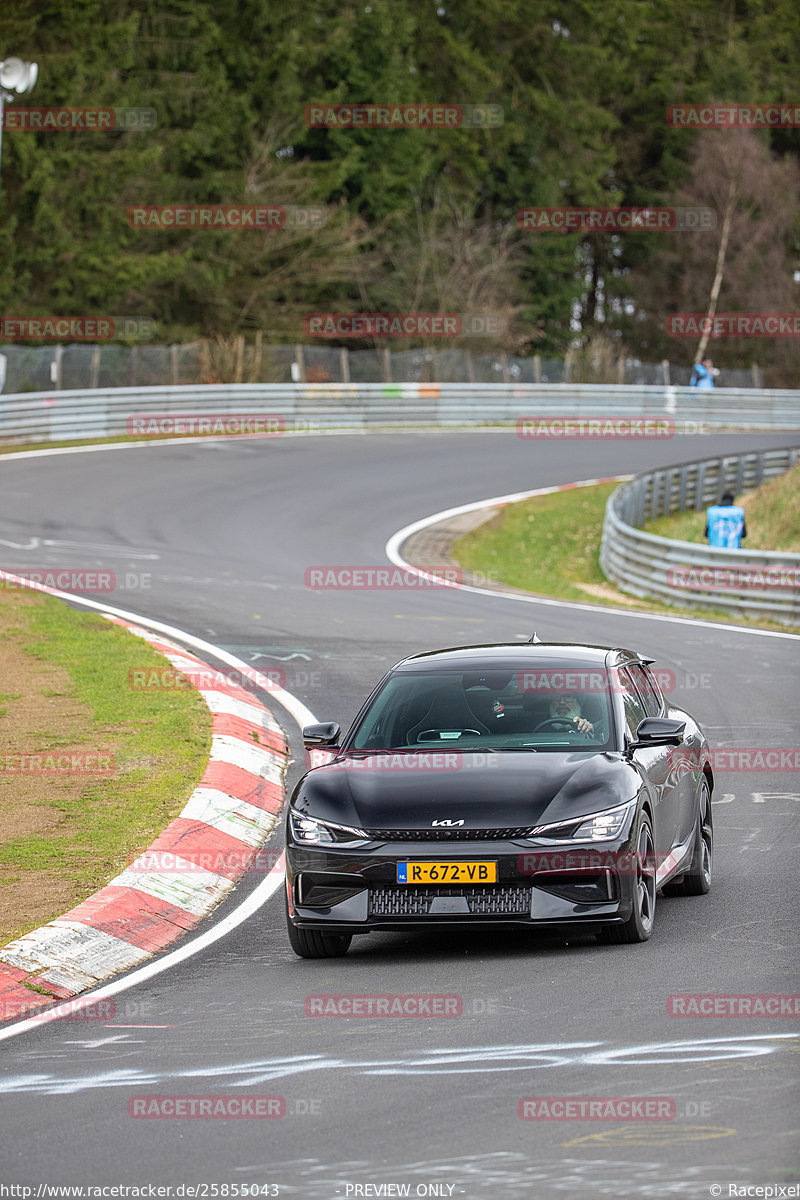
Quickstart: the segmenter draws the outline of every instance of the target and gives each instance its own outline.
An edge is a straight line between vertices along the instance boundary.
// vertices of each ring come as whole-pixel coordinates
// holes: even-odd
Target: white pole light
[[[3,110],[5,103],[12,102],[16,97],[32,90],[38,77],[38,64],[24,61],[18,57],[12,56],[0,62],[0,157],[2,148]]]

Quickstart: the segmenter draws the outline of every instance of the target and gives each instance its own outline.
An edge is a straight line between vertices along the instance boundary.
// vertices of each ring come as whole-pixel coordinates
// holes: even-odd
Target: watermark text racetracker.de
[[[505,319],[502,314],[489,312],[457,313],[424,313],[420,312],[368,313],[318,312],[304,316],[304,331],[307,336],[325,338],[419,338],[432,337],[453,338],[464,337],[501,336],[505,330]]]
[[[800,994],[674,994],[667,998],[667,1015],[673,1017],[783,1018],[790,1017],[800,1017]]]
[[[750,312],[728,313],[717,313],[712,317],[705,313],[671,313],[665,320],[665,332],[672,337],[697,338],[703,335],[709,335],[714,338],[800,338],[800,313]]]
[[[306,1016],[316,1018],[417,1018],[426,1020],[432,1018],[458,1018],[469,1016],[497,1015],[500,1011],[499,996],[474,996],[466,998],[458,994],[313,994],[305,997],[304,1008]]]
[[[133,668],[129,670],[127,680],[129,689],[137,691],[172,691],[193,688],[207,691],[237,689],[253,691],[285,689],[287,681],[285,669],[278,667],[270,667],[265,670],[253,670],[246,672],[233,669],[226,671],[210,667],[195,667],[188,661],[186,666],[179,670],[173,667],[155,668]]]
[[[500,763],[498,756],[490,752],[473,751],[466,754],[462,752],[404,750],[400,751],[353,752],[330,763],[329,772],[357,773],[363,771],[372,774],[379,772],[401,774],[457,771],[461,773],[478,770],[482,771],[499,767]],[[449,822],[444,819],[432,823],[446,826]]]
[[[677,1113],[676,1100],[668,1097],[624,1097],[539,1096],[521,1098],[518,1103],[518,1116],[520,1120],[539,1121],[673,1121]]]
[[[563,848],[556,850],[529,850],[517,855],[517,870],[522,875],[571,874],[569,873],[600,875],[610,871],[618,877],[637,878],[642,872],[653,873],[662,867],[671,865],[674,857],[671,852],[659,851],[643,855],[636,851],[616,851],[597,849],[588,850]]]
[[[615,693],[625,695],[629,689],[616,671],[577,669],[524,668],[516,673],[516,688],[521,694],[564,695],[609,695]],[[669,693],[683,689],[711,688],[711,672],[677,672],[671,668],[661,668],[652,666],[651,673],[662,692]]]
[[[142,131],[154,130],[157,126],[157,111],[152,107],[29,107],[23,108],[16,106],[4,108],[2,116],[2,128],[4,132],[55,133]]]
[[[415,571],[392,567],[337,565],[309,566],[305,572],[305,586],[310,590],[422,590],[435,587],[458,587],[463,581],[462,569],[453,565],[439,566],[426,566]]]
[[[651,439],[661,440],[671,438],[678,432],[675,419],[662,417],[623,417],[614,415],[589,417],[554,415],[538,415],[518,418],[516,424],[517,436],[522,439],[617,439],[628,440]]]
[[[129,1098],[127,1104],[128,1117],[143,1119],[279,1119],[286,1116],[287,1108],[285,1097],[269,1095],[146,1095]]]
[[[308,105],[304,113],[305,124],[310,128],[360,129],[374,130],[480,128],[496,127],[503,123],[504,111],[499,104],[365,103],[345,103],[333,105]]]
[[[165,230],[189,229],[197,231],[225,230],[230,231],[265,231],[285,229],[316,230],[325,225],[329,212],[324,206],[270,205],[198,204],[200,203],[139,206],[128,207],[127,222],[131,228]]]
[[[12,999],[0,1000],[0,1022],[22,1016],[36,1023],[48,1023],[54,1019],[66,1021],[110,1023],[114,1021],[139,1021],[154,1017],[156,1009],[151,999],[135,1000],[128,999],[118,1003],[113,997],[91,1000],[76,998],[61,1001],[54,1007],[54,996],[31,993],[31,999]]]
[[[795,773],[800,771],[800,747],[761,747],[711,747],[707,753],[708,766],[716,773],[729,772]],[[668,751],[667,762],[670,770],[679,773],[696,773],[698,768],[695,752],[684,746],[675,746]]]
[[[148,437],[217,435],[222,436],[277,437],[285,432],[284,418],[278,414],[213,412],[202,414],[179,413],[131,413],[126,420],[126,433],[131,436]]]
[[[712,592],[725,591],[738,592],[750,590],[785,589],[800,592],[800,568],[788,566],[757,566],[737,568],[708,565],[677,565],[668,568],[666,572],[667,586],[693,592]]]
[[[795,128],[800,126],[800,105],[788,103],[746,104],[730,104],[716,103],[699,105],[672,105],[667,108],[667,124],[674,127],[695,129],[706,128]]]
[[[11,578],[8,574],[0,574],[0,591],[33,590],[54,590],[82,594],[107,594],[117,591],[147,590],[152,587],[152,572],[125,572],[120,574],[105,569],[57,568],[16,570]]]
[[[157,324],[152,318],[131,316],[97,315],[68,315],[20,316],[7,315],[0,317],[0,342],[39,341],[61,343],[93,343],[120,340],[148,340],[155,336]]]
[[[138,855],[130,855],[126,871],[129,876],[143,875],[152,876],[206,874],[213,874],[233,878],[245,873],[255,875],[268,875],[281,863],[282,849],[263,847],[257,849],[247,846],[240,848],[224,848],[208,850],[189,849],[180,854],[180,848],[170,850],[150,848]]]
[[[713,209],[697,207],[683,207],[675,208],[653,207],[560,206],[523,208],[516,214],[519,229],[536,232],[560,232],[595,231],[611,233],[685,231],[709,231],[716,228],[717,214]]]
[[[110,776],[115,774],[115,756],[110,753],[93,751],[63,752],[43,751],[36,754],[0,752],[0,776],[34,776],[49,775],[64,776],[69,775]]]

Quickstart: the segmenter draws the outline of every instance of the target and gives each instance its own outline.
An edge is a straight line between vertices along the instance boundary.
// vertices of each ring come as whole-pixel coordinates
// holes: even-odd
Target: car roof
[[[520,642],[505,642],[456,647],[424,652],[410,656],[396,664],[392,671],[407,672],[419,671],[421,667],[432,672],[452,670],[473,670],[491,666],[500,669],[513,669],[525,664],[547,667],[566,666],[604,667],[631,662],[648,662],[652,661],[629,649],[570,643]]]

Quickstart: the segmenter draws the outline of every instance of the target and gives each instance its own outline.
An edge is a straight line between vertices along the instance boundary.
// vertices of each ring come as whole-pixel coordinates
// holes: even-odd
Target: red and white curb
[[[67,999],[120,972],[125,971],[166,947],[197,925],[252,867],[261,847],[277,823],[283,800],[283,783],[289,752],[282,730],[268,709],[252,695],[172,640],[107,613],[105,617],[145,640],[196,686],[212,713],[212,746],[206,772],[182,811],[131,865],[99,891],[57,919],[0,948],[0,1020],[23,1016],[57,999]]]

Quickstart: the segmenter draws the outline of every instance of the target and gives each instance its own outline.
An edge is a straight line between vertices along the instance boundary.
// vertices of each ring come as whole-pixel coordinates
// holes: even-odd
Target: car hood
[[[459,828],[510,828],[562,821],[627,802],[636,796],[642,781],[637,771],[621,754],[588,752],[536,753],[499,751],[494,753],[385,754],[340,759],[310,771],[299,783],[292,798],[293,808],[321,819],[368,829],[431,829],[434,821],[464,822]]]

